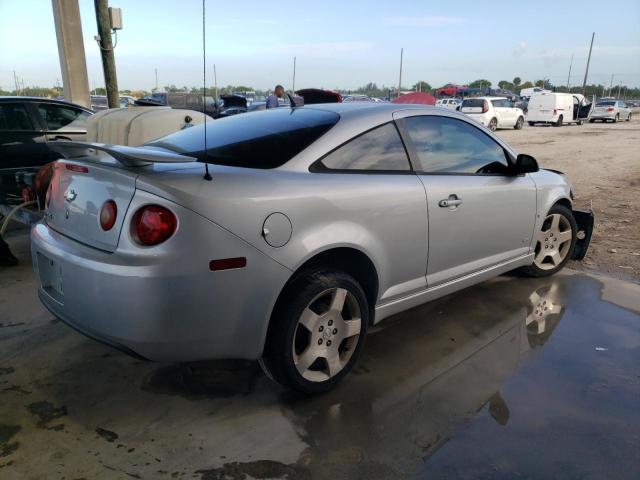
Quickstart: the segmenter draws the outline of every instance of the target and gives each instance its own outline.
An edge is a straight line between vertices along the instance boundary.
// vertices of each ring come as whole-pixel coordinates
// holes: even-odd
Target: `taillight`
[[[608,112],[613,112],[614,110],[614,108],[612,107],[610,107],[608,108],[607,109]]]
[[[49,208],[50,202],[51,202],[52,192],[52,183],[50,183],[46,193],[45,202],[45,208]]]
[[[483,103],[482,113],[484,113],[488,112],[489,107],[488,106],[488,101],[484,100]]]
[[[102,206],[100,212],[100,216],[99,216],[101,228],[105,231],[108,231],[112,229],[116,221],[117,215],[117,207],[116,203],[112,200],[107,200]]]
[[[139,209],[134,216],[132,224],[134,236],[135,240],[142,245],[149,246],[160,244],[172,236],[176,229],[177,225],[177,220],[175,216],[171,211],[164,207],[156,205],[148,205]]]
[[[73,164],[66,164],[66,169],[77,173],[88,173],[89,171],[87,167]]]

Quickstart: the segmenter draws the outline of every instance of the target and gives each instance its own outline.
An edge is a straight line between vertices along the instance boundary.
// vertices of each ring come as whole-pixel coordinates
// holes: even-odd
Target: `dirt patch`
[[[576,198],[574,203],[577,208],[593,207],[596,222],[590,249],[583,262],[570,262],[569,267],[580,270],[597,271],[619,278],[640,282],[640,223],[637,218],[640,207],[640,142],[637,136],[639,121],[634,119],[630,122],[621,122],[614,124],[586,124],[582,126],[565,126],[558,128],[526,127],[521,131],[502,130],[497,133],[520,152],[534,155],[543,168],[550,168],[563,171],[572,185]]]
[[[311,475],[309,471],[296,465],[287,465],[279,462],[268,460],[259,460],[251,462],[234,462],[228,463],[221,467],[215,469],[199,470],[194,473],[201,475],[200,480],[233,480],[266,479],[301,480],[311,479]]]
[[[8,425],[0,424],[0,457],[5,457],[10,455],[17,450],[19,446],[19,442],[8,443],[22,428],[18,425]]]
[[[53,420],[67,415],[67,411],[66,406],[56,407],[48,401],[33,402],[27,406],[27,410],[40,418],[36,425],[40,428],[46,428],[51,421]]]

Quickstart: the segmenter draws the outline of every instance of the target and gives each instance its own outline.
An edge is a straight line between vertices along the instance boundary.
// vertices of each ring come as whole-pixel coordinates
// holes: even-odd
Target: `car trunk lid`
[[[115,251],[123,226],[125,215],[135,192],[136,179],[141,168],[157,163],[181,163],[194,162],[195,158],[178,155],[162,149],[145,147],[139,148],[98,144],[89,144],[74,142],[61,142],[51,147],[67,158],[55,162],[46,208],[45,221],[51,228],[73,239],[90,246],[110,252]],[[116,217],[112,227],[106,230],[101,225],[100,216],[102,207],[109,201],[114,201],[116,208]]]

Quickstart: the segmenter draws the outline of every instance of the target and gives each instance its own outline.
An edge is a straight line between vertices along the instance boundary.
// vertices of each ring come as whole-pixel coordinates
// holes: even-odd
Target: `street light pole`
[[[296,70],[296,58],[294,55],[293,60],[293,76],[292,87],[292,91],[295,92],[295,88]]]
[[[401,48],[400,57],[400,61],[399,80],[397,93],[397,97],[399,97],[400,96],[402,80],[403,57],[403,48]]]

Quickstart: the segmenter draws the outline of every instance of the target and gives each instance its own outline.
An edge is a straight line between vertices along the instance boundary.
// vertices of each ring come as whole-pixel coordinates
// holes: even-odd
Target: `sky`
[[[640,87],[640,0],[509,2],[509,7],[499,7],[501,2],[404,0],[384,1],[263,1],[245,0],[239,3],[206,1],[206,44],[207,86],[214,85],[213,67],[215,63],[218,85],[245,85],[264,90],[278,83],[292,87],[293,57],[297,58],[295,88],[310,87],[352,89],[370,82],[391,86],[398,85],[400,49],[404,47],[403,86],[410,87],[421,79],[436,87],[448,82],[464,84],[479,78],[510,81],[516,76],[533,81],[545,77],[554,84],[565,85],[572,56],[571,85],[582,84],[592,31],[596,33],[588,83],[609,84],[613,73],[613,83]],[[202,0],[110,0],[110,6],[122,8],[124,29],[118,32],[118,43],[115,51],[119,88],[152,90],[157,68],[159,85],[202,86]],[[0,0],[0,88],[14,90],[14,70],[27,86],[54,86],[61,79],[51,0]],[[93,0],[79,0],[90,88],[104,86],[98,46],[93,38],[97,33]]]

